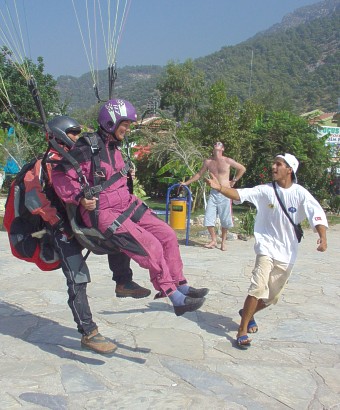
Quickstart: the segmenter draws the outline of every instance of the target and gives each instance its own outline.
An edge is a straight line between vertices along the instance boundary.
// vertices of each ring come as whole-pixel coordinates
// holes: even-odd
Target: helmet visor
[[[70,133],[75,136],[80,134],[81,132],[81,128],[79,127],[71,127],[65,130],[66,135],[67,134]]]

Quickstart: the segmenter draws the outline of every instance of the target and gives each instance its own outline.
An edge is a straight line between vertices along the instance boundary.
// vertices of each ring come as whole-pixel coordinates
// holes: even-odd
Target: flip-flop
[[[251,339],[249,339],[247,335],[244,335],[237,337],[236,341],[237,345],[237,347],[243,350],[249,349],[247,348],[251,346]]]
[[[250,320],[247,327],[247,332],[250,333],[257,333],[258,331],[258,326],[254,318]],[[241,309],[239,310],[239,314],[242,318],[243,309]],[[256,327],[256,330],[255,331],[251,331],[249,330],[253,328]]]

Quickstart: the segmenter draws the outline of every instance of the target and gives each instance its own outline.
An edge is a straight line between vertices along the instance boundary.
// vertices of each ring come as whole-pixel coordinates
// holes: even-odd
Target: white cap
[[[282,158],[292,169],[294,174],[293,177],[293,181],[297,183],[297,179],[296,174],[299,164],[299,162],[295,156],[291,154],[287,153],[283,154],[285,155],[277,155],[276,158]]]

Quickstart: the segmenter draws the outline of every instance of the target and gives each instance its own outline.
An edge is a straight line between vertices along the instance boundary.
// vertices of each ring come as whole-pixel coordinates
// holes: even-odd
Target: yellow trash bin
[[[186,229],[187,204],[187,203],[186,199],[176,198],[174,198],[170,200],[170,226],[174,229]]]

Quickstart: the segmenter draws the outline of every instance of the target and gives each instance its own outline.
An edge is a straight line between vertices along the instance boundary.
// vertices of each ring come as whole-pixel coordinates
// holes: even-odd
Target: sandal
[[[237,343],[237,347],[243,350],[249,349],[247,348],[251,346],[251,343],[252,339],[249,339],[247,335],[244,335],[237,337],[236,341]]]
[[[249,322],[247,328],[247,332],[250,333],[257,333],[258,331],[258,326],[254,318],[254,316]],[[239,314],[242,318],[243,309],[241,309],[239,310]],[[254,328],[256,328],[256,330],[251,330]]]

